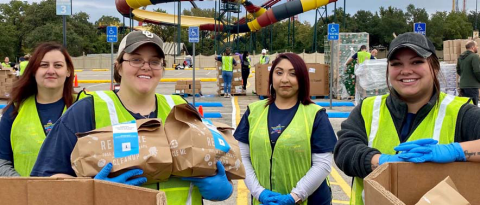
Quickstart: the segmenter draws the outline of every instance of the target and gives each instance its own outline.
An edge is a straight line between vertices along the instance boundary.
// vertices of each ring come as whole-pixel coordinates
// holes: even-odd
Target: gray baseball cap
[[[160,57],[164,58],[165,56],[163,50],[163,40],[155,34],[148,31],[135,31],[131,32],[123,38],[119,46],[118,52],[117,55],[120,55],[122,51],[125,51],[125,53],[131,53],[141,46],[149,43],[157,47],[160,53]]]
[[[432,42],[425,36],[421,34],[410,32],[399,35],[395,38],[390,44],[389,50],[387,55],[387,59],[390,60],[395,52],[402,48],[409,48],[416,52],[418,55],[424,58],[427,58],[432,55],[432,54],[436,56],[435,52],[435,48]]]

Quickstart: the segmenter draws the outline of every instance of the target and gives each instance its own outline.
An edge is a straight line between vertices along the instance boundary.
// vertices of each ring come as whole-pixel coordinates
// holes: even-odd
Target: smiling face
[[[282,59],[277,65],[274,69],[272,77],[272,83],[277,97],[286,99],[291,98],[298,98],[298,91],[299,87],[298,82],[294,68],[290,61],[286,59]]]
[[[433,71],[427,60],[408,48],[404,48],[394,53],[394,54],[388,65],[388,74],[389,80],[394,89],[395,89],[403,100],[408,101],[418,101],[426,98],[430,99],[433,93],[434,87]]]
[[[146,44],[141,46],[130,54],[126,53],[123,56],[123,62],[121,63],[121,67],[118,72],[121,77],[121,90],[125,90],[139,94],[150,94],[155,93],[155,90],[159,82],[163,75],[163,69],[154,70],[150,68],[148,62],[163,62],[155,46],[151,44]],[[132,66],[134,63],[134,61],[141,61],[145,61],[144,65],[140,68]]]
[[[41,88],[52,89],[63,89],[65,83],[66,77],[70,77],[70,73],[67,68],[67,64],[64,55],[58,50],[53,50],[46,53],[42,59],[39,67],[35,74],[35,78],[37,83],[37,87]]]

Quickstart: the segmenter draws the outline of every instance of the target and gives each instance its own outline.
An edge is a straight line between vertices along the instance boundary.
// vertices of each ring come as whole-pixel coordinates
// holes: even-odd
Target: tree
[[[412,4],[409,4],[407,7],[407,12],[404,14],[406,15],[408,24],[409,24],[410,28],[413,28],[414,23],[420,22],[427,23],[428,26],[429,20],[429,16],[425,9],[426,8],[414,8],[416,7]]]
[[[393,34],[394,33],[398,35],[409,31],[407,21],[407,17],[403,11],[399,9],[389,6],[388,8],[380,7],[380,11],[379,13],[380,17],[380,21],[378,27],[378,33],[380,37],[379,43],[383,45],[388,45],[394,39]]]
[[[100,17],[100,19],[95,22],[95,26],[97,27],[106,26],[118,26],[122,25],[119,18],[111,16],[102,15],[102,17]]]

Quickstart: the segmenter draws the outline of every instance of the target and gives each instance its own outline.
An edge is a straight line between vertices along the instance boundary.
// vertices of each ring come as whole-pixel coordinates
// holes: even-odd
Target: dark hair
[[[269,88],[268,95],[269,93],[268,101],[266,105],[270,105],[275,102],[276,96],[275,90],[273,87],[273,73],[275,69],[279,62],[285,59],[286,60],[290,61],[294,68],[299,87],[298,92],[298,98],[303,105],[307,105],[313,103],[310,98],[310,83],[309,76],[306,64],[301,57],[294,53],[283,53],[278,55],[276,59],[274,60],[269,73]]]
[[[248,56],[249,51],[248,53],[248,51],[244,51],[243,53],[243,57]]]
[[[11,115],[14,116],[18,113],[21,103],[29,97],[37,94],[37,83],[35,77],[37,71],[45,54],[51,51],[56,50],[60,51],[64,55],[67,66],[67,69],[70,73],[70,77],[67,77],[64,84],[63,93],[63,99],[67,108],[73,104],[74,100],[73,94],[76,94],[73,88],[74,72],[74,67],[73,62],[66,48],[59,44],[54,42],[49,42],[47,43],[43,43],[37,46],[27,66],[23,75],[14,83],[12,87],[11,98],[10,97],[7,107],[3,110],[3,114],[10,106],[14,106],[14,110]]]
[[[465,46],[467,48],[465,49],[470,49],[476,45],[476,42],[474,41],[470,41],[468,42],[467,42]]]
[[[367,49],[366,45],[361,45],[360,50],[364,50]]]
[[[438,75],[442,75],[440,71],[440,63],[437,56],[436,55],[432,55],[427,58],[426,59],[431,69],[430,70],[432,74],[434,83],[434,89],[437,96],[436,102],[439,103],[440,97],[440,85],[438,77]],[[390,86],[389,79],[389,71],[388,66],[389,68],[389,62],[387,62],[386,79],[387,86],[391,95],[393,95],[398,98],[400,98],[401,97],[397,95],[396,92],[392,92],[392,87]]]

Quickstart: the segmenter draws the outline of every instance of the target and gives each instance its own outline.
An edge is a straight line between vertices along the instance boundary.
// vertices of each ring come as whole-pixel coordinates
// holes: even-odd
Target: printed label
[[[229,153],[230,148],[229,144],[226,141],[221,134],[216,128],[210,120],[206,119],[202,119],[202,121],[207,127],[210,131],[213,137],[215,148],[216,149],[227,153],[228,151]]]
[[[316,71],[316,69],[314,68],[309,68],[309,72],[311,73],[315,73]]]
[[[130,122],[124,123],[116,125],[113,125],[112,129],[113,133],[113,142],[114,154],[114,158],[119,158],[126,157],[132,155],[139,155],[139,138],[137,129],[135,121]],[[106,145],[109,147],[110,145]]]

